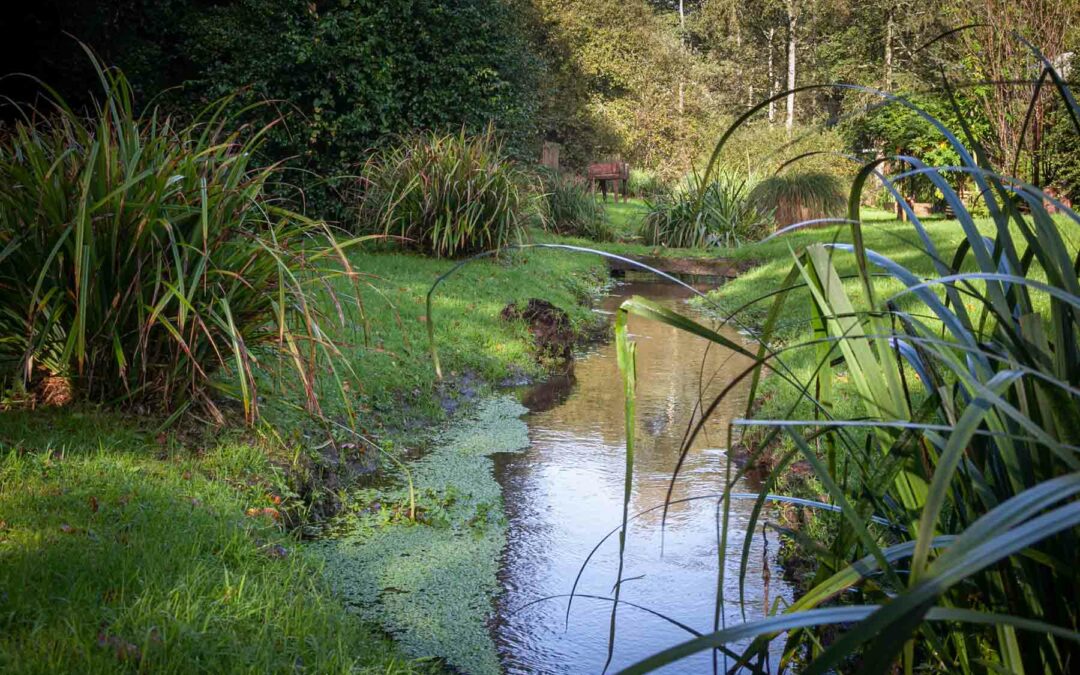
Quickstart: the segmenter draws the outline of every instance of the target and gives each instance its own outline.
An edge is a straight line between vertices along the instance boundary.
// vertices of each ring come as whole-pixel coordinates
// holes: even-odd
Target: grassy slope
[[[0,672],[15,673],[195,672],[294,672],[299,664],[308,672],[406,672],[411,666],[397,658],[394,646],[342,611],[342,605],[326,590],[314,561],[274,521],[274,495],[282,493],[263,451],[249,444],[225,442],[195,454],[154,437],[116,417],[89,413],[40,411],[3,413],[0,428]]]
[[[282,474],[267,459],[268,444],[242,437],[228,443],[160,444],[145,422],[129,421],[115,414],[64,411],[0,412],[0,670],[7,672],[111,672],[124,667],[146,667],[163,672],[203,669],[261,672],[290,671],[299,663],[313,672],[344,672],[358,666],[386,671],[406,670],[391,643],[344,612],[341,603],[323,584],[303,546],[270,517],[246,517],[247,509],[273,507],[272,494],[291,499]],[[388,427],[398,432],[428,424],[442,412],[427,345],[423,298],[432,282],[454,264],[405,254],[356,252],[352,261],[370,283],[361,287],[370,327],[370,346],[364,346],[359,320],[350,314],[334,336],[355,369],[354,393],[363,429]],[[537,370],[525,329],[499,318],[505,304],[538,296],[565,308],[578,324],[593,316],[577,302],[596,287],[603,267],[596,258],[546,251],[531,251],[508,260],[475,262],[442,285],[435,300],[436,335],[447,376],[478,375],[473,389],[511,374]],[[267,419],[275,422],[286,447],[311,451],[310,423],[281,401],[298,401],[295,381],[285,379],[260,391]],[[328,394],[324,411],[339,418],[342,410]]]

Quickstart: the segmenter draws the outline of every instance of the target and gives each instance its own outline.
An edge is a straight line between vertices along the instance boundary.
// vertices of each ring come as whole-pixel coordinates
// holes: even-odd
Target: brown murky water
[[[509,519],[509,538],[500,573],[503,587],[493,628],[505,670],[511,673],[600,673],[606,660],[611,606],[607,601],[577,597],[566,625],[567,598],[540,599],[568,594],[588,552],[621,521],[625,464],[623,397],[613,343],[600,346],[576,363],[573,373],[538,386],[525,394],[532,446],[525,454],[501,457],[495,473],[502,486]],[[747,365],[742,358],[713,346],[706,355],[706,341],[655,322],[632,316],[629,327],[638,345],[637,449],[631,503],[632,515],[663,503],[685,429],[699,397],[709,399]],[[622,599],[664,615],[700,632],[711,632],[714,619],[717,573],[717,501],[711,497],[674,505],[669,512],[661,550],[661,510],[654,511],[633,521],[627,538]],[[738,560],[752,501],[735,501],[732,508],[725,576],[725,617],[729,625],[762,616],[766,604],[791,600],[775,562],[776,538],[772,534],[767,553],[762,534],[755,536],[742,610],[738,604]],[[725,401],[695,444],[684,465],[672,499],[717,494],[725,477],[728,420],[744,414],[746,389]],[[639,608],[620,606],[610,673],[693,636],[684,629]],[[615,535],[602,545],[582,575],[578,593],[610,597],[617,572],[619,544]],[[631,280],[617,288],[602,307],[612,312],[626,297],[640,295],[686,312],[689,292],[671,283]],[[706,652],[668,666],[664,673],[711,673],[713,656]],[[772,572],[768,586],[762,579],[765,560]],[[757,492],[756,484],[739,485],[740,492]]]

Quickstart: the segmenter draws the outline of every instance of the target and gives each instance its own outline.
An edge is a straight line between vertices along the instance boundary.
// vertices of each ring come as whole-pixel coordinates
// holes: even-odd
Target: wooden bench
[[[613,192],[616,203],[621,192],[624,204],[628,198],[628,190],[629,168],[627,162],[594,163],[589,165],[587,174],[591,190],[595,191],[596,183],[600,184],[604,202],[607,198],[607,181],[614,181]]]

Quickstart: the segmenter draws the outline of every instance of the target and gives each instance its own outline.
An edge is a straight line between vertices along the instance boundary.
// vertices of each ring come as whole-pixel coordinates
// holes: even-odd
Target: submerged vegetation
[[[492,475],[492,454],[522,451],[529,446],[528,429],[519,417],[527,411],[511,397],[492,398],[433,439],[433,448],[412,465],[408,485],[360,492],[344,522],[345,536],[321,543],[317,550],[325,558],[334,583],[349,605],[363,617],[385,624],[412,656],[439,654],[460,671],[482,675],[501,672],[487,624],[491,613],[491,599],[498,591],[498,562],[507,537],[500,487]],[[416,518],[407,517],[415,494]]]

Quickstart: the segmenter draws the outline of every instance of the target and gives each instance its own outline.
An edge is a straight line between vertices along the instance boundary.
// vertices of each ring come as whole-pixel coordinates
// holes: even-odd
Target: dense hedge
[[[106,62],[121,66],[138,87],[143,101],[170,87],[184,86],[164,94],[166,106],[194,113],[208,101],[241,89],[240,104],[270,99],[281,103],[251,112],[257,122],[281,114],[285,119],[271,131],[263,148],[275,159],[288,159],[290,166],[326,176],[354,173],[373,144],[385,136],[421,128],[481,128],[493,121],[515,154],[534,154],[536,141],[533,123],[537,106],[537,82],[541,66],[516,24],[516,6],[503,0],[103,0],[43,0],[35,8],[21,8],[15,22],[35,44],[13,63],[59,86],[70,100],[95,81],[86,77],[89,63],[67,31],[100,52]],[[300,171],[289,180],[305,187],[310,209],[323,213],[335,210],[332,190]]]

